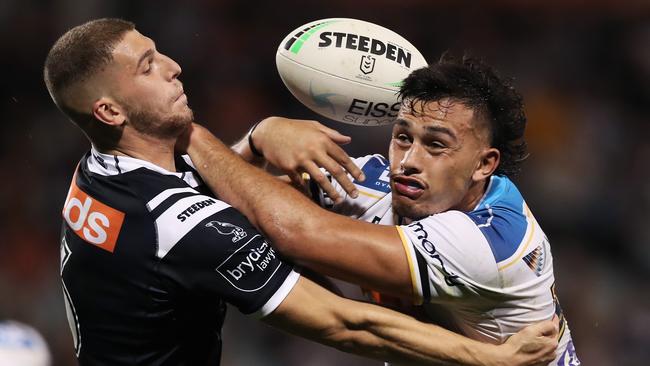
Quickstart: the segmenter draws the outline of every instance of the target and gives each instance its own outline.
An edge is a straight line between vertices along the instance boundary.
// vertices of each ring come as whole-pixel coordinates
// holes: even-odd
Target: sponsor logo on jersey
[[[388,165],[382,160],[375,158],[371,158],[361,168],[366,177],[366,179],[362,182],[354,181],[355,184],[381,192],[386,193],[390,193],[389,170]]]
[[[217,272],[222,276],[233,286],[241,291],[248,292],[254,292],[264,287],[279,268],[281,264],[273,248],[259,235],[256,235],[237,250],[216,268]]]
[[[541,246],[537,246],[535,249],[521,259],[527,264],[527,265],[538,277],[542,274],[542,270],[544,266],[545,260],[544,250]]]
[[[179,214],[177,215],[177,219],[182,222],[183,222],[191,216],[204,208],[212,205],[217,202],[215,199],[210,198],[194,203],[188,207]]]
[[[215,229],[219,234],[228,236],[229,235],[233,235],[232,242],[235,243],[247,236],[247,234],[241,227],[234,225],[230,223],[225,223],[217,221],[211,221],[204,225],[208,227]]]
[[[440,256],[437,251],[435,246],[432,242],[428,240],[428,233],[420,222],[415,222],[407,226],[412,228],[414,233],[416,233],[420,245],[430,257],[439,263],[442,272],[444,277],[445,283],[449,286],[463,286],[459,279],[459,276],[454,274],[446,269],[445,264]]]
[[[76,184],[76,175],[72,180],[71,186],[65,202],[62,214],[69,227],[83,240],[109,252],[113,253],[124,219],[124,213],[109,206],[82,191]]]
[[[362,35],[339,32],[322,32],[320,35],[320,41],[317,47],[328,47],[333,46],[337,48],[343,48],[365,52],[378,56],[382,56],[389,60],[393,61],[410,69],[411,60],[412,56],[410,52],[403,48],[394,44],[388,43]]]

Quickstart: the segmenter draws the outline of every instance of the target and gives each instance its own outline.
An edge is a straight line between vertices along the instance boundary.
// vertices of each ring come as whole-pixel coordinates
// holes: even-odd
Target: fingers
[[[352,160],[344,150],[337,146],[335,146],[328,151],[328,152],[331,157],[351,175],[355,179],[360,182],[365,180],[365,176],[361,170]],[[341,182],[338,178],[337,181]]]
[[[544,336],[537,339],[539,343],[539,350],[537,353],[540,358],[541,364],[546,365],[552,361],[556,358],[556,351],[558,344],[557,333],[557,329],[555,325],[552,321],[548,321],[533,325],[539,327],[540,334]]]
[[[341,186],[345,192],[349,195],[354,198],[358,198],[358,191],[356,187],[352,181],[344,168],[337,162],[328,157],[323,159],[318,160],[317,163],[328,171],[331,175]]]
[[[321,188],[334,202],[338,203],[342,198],[330,181],[314,162],[307,162],[304,167],[305,172],[309,174],[311,179],[315,181]]]
[[[558,329],[557,322],[550,320],[545,321],[528,326],[527,329],[533,333],[539,336],[550,337],[557,337],[558,333]]]
[[[545,338],[541,340],[542,346],[540,353],[540,360],[543,365],[547,365],[556,358],[556,350],[558,343],[556,339]]]
[[[350,143],[352,139],[348,136],[342,134],[335,130],[321,125],[319,129],[323,132],[332,140],[338,144],[342,144],[341,145]]]
[[[557,337],[558,335],[559,330],[558,323],[553,321],[547,321],[540,324],[540,331],[542,335],[549,337]]]
[[[303,179],[301,174],[297,172],[289,171],[291,172],[287,172],[287,176],[289,177],[291,181],[293,186],[302,190],[304,189],[305,182]]]

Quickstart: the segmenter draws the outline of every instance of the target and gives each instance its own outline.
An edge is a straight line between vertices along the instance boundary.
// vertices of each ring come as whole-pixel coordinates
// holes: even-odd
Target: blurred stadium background
[[[92,18],[111,16],[135,21],[140,31],[156,40],[159,49],[182,65],[186,93],[197,117],[227,142],[234,142],[254,122],[268,115],[319,118],[292,98],[276,74],[274,59],[276,46],[289,31],[311,20],[329,17],[352,17],[374,22],[396,31],[416,45],[429,61],[435,61],[445,49],[460,53],[467,49],[514,79],[525,98],[529,120],[527,136],[532,154],[517,182],[553,244],[559,296],[571,326],[579,356],[585,365],[647,365],[650,360],[650,95],[650,2],[646,0],[461,1],[447,0],[332,0],[321,2],[275,0],[270,2],[201,0],[192,1],[2,0],[0,4],[0,56],[2,60],[0,150],[3,187],[0,193],[0,318],[24,321],[39,330],[50,345],[55,365],[76,365],[62,299],[58,272],[60,212],[74,167],[88,146],[83,136],[53,105],[42,82],[42,64],[51,44],[67,29]],[[231,309],[224,333],[224,365],[380,365],[275,332]],[[351,156],[386,151],[389,128],[363,128],[322,121],[352,136],[355,142],[347,148]]]

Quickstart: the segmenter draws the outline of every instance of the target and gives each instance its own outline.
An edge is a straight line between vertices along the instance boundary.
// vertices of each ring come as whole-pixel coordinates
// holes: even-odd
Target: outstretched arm
[[[374,305],[354,301],[338,297],[302,276],[290,293],[274,312],[263,320],[269,324],[309,339],[332,346],[340,350],[386,361],[414,364],[517,365],[546,364],[553,360],[556,344],[557,327],[550,321],[529,327],[511,338],[508,342],[498,346],[477,342],[434,325],[422,323],[406,315]]]
[[[245,162],[202,127],[196,125],[190,135],[190,142],[187,150],[205,182],[224,200],[242,212],[273,242],[276,249],[294,261],[324,274],[371,288],[384,293],[411,298],[413,291],[410,266],[414,263],[409,261],[396,227],[376,225],[352,219],[326,211],[292,188]]]

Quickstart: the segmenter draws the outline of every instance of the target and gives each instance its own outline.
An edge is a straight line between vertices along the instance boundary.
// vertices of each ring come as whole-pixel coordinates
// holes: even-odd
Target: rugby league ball
[[[311,22],[296,29],[286,36],[279,46],[276,55],[276,63],[279,74],[285,85],[296,98],[306,106],[321,115],[337,121],[355,125],[368,126],[384,125],[393,122],[399,109],[397,94],[403,80],[412,71],[427,65],[423,56],[412,44],[395,32],[375,24],[360,20],[341,18],[332,18]]]

